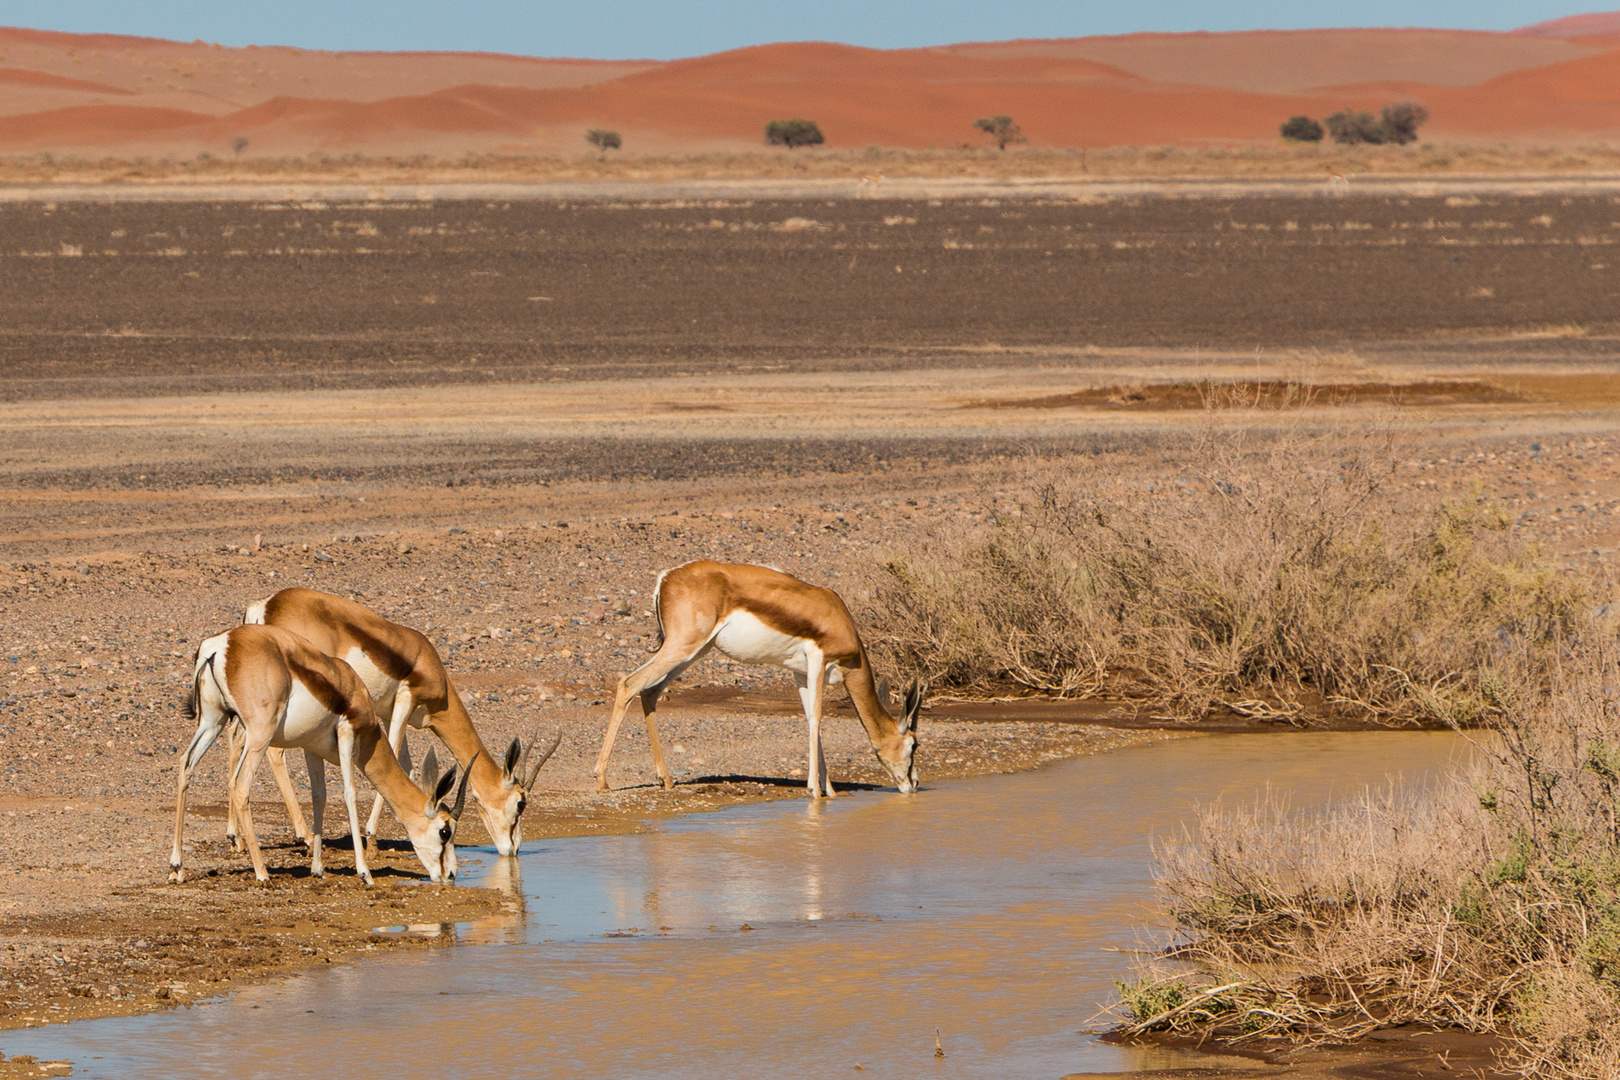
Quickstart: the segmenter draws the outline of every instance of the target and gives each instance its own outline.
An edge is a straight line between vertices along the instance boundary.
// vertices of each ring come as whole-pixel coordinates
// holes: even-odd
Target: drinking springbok
[[[248,798],[259,759],[269,747],[303,749],[309,768],[313,817],[311,872],[323,875],[321,835],[325,805],[324,761],[339,765],[355,853],[356,873],[368,884],[372,883],[359,826],[353,775],[356,764],[392,806],[432,882],[453,879],[457,868],[453,835],[465,804],[467,782],[464,776],[453,805],[446,801],[455,780],[455,769],[435,781],[428,796],[412,782],[387,744],[364,684],[346,663],[321,653],[297,635],[277,627],[243,625],[203,641],[197,651],[192,689],[185,703],[185,714],[199,724],[179,769],[170,881],[183,882],[182,845],[187,790],[194,768],[221,732],[236,719],[245,731],[245,747],[231,777],[230,804],[241,827],[257,880],[269,880],[252,821]]]
[[[478,734],[432,643],[422,633],[389,621],[364,606],[338,596],[302,588],[288,588],[248,607],[243,623],[278,626],[298,634],[318,650],[346,662],[363,681],[388,732],[389,744],[408,769],[409,751],[403,746],[406,726],[427,727],[439,737],[469,773],[472,791],[486,829],[500,855],[515,855],[522,840],[521,818],[539,771],[562,741],[560,732],[547,750],[535,757],[536,738],[526,747],[515,736],[498,767]],[[303,823],[282,756],[273,753],[269,761],[300,837],[304,836]],[[383,801],[379,795],[367,820],[366,835],[374,838]],[[234,823],[228,823],[228,835],[234,836]],[[230,737],[234,760],[234,731]]]
[[[915,791],[919,781],[914,762],[917,722],[925,689],[915,684],[908,689],[901,718],[891,715],[874,679],[868,656],[850,613],[838,594],[768,567],[699,560],[662,573],[654,589],[659,641],[652,659],[619,681],[608,730],[595,769],[599,789],[607,790],[607,768],[613,745],[632,696],[640,694],[656,769],[666,788],[674,787],[656,734],[656,702],[666,686],[713,647],[742,663],[781,666],[794,674],[809,727],[809,763],[807,782],[812,797],[834,794],[820,741],[824,685],[844,683],[878,759],[905,794]]]

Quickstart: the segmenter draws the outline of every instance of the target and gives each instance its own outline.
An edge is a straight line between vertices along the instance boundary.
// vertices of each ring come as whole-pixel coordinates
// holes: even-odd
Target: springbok
[[[915,684],[908,689],[901,718],[892,717],[874,678],[868,656],[850,613],[838,595],[769,567],[699,560],[662,573],[654,588],[659,640],[652,659],[619,681],[609,726],[595,769],[599,789],[607,791],[607,765],[631,697],[640,694],[657,772],[666,788],[674,787],[656,734],[656,702],[667,685],[714,646],[740,663],[781,666],[794,674],[809,727],[809,763],[807,783],[812,798],[834,794],[820,741],[824,685],[844,683],[878,759],[905,794],[915,791],[919,781],[914,762],[917,722],[925,689]]]
[[[427,796],[410,779],[387,744],[364,684],[346,663],[323,654],[295,634],[277,627],[244,625],[203,641],[197,651],[192,689],[185,703],[185,714],[199,725],[185,753],[179,773],[170,881],[183,882],[182,847],[187,790],[193,770],[217,737],[235,719],[245,730],[245,748],[231,775],[230,804],[241,827],[257,880],[269,880],[252,821],[249,797],[258,761],[269,747],[303,749],[309,766],[313,817],[311,873],[323,875],[321,834],[326,798],[323,761],[338,763],[355,851],[356,873],[368,884],[372,883],[359,827],[353,776],[356,764],[390,803],[432,881],[453,879],[457,868],[453,835],[465,804],[467,781],[464,775],[453,805],[446,801],[455,780],[455,770],[428,781],[433,791]]]
[[[526,747],[514,736],[499,766],[484,746],[432,643],[421,633],[389,621],[364,606],[337,596],[303,588],[288,588],[248,607],[243,623],[278,626],[298,634],[318,650],[345,661],[363,681],[388,732],[389,745],[409,768],[408,748],[403,747],[406,725],[430,728],[466,768],[481,818],[500,856],[516,855],[522,839],[521,818],[539,771],[562,741],[560,732],[546,750],[534,758],[536,738]],[[304,836],[303,822],[283,758],[273,752],[269,762],[300,837]],[[368,838],[375,837],[382,806],[380,795],[374,802],[365,830]],[[230,738],[234,758],[234,730]],[[233,821],[227,831],[234,838]]]

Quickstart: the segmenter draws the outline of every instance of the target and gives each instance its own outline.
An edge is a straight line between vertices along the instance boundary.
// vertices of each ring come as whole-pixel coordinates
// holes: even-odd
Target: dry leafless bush
[[[1041,178],[1076,180],[1153,180],[1186,177],[1269,177],[1323,180],[1335,173],[1352,177],[1386,176],[1573,175],[1612,172],[1620,165],[1620,147],[1607,144],[1452,144],[1425,142],[1413,147],[1315,144],[1241,143],[1225,146],[1122,146],[1099,148],[1031,146],[1004,153],[975,144],[931,149],[889,147],[825,148],[806,154],[758,149],[680,154],[631,153],[605,160],[597,152],[533,152],[511,149],[483,152],[299,154],[267,155],[250,143],[241,154],[229,140],[175,147],[166,152],[99,157],[93,150],[0,154],[0,182],[81,182],[102,183],[205,180],[213,182],[343,178],[360,182],[533,182],[602,179],[627,181],[646,180],[828,177],[851,179],[877,171],[894,180],[904,177]]]
[[[1081,459],[1034,467],[1015,500],[985,505],[982,524],[947,524],[886,561],[876,585],[879,629],[897,660],[950,692],[989,694],[1013,688],[1071,697],[1106,695],[1145,699],[1166,716],[1194,719],[1220,706],[1251,715],[1298,720],[1331,713],[1396,721],[1427,717],[1469,722],[1482,707],[1475,674],[1510,638],[1542,645],[1561,639],[1586,602],[1582,586],[1540,562],[1511,536],[1504,508],[1481,496],[1445,501],[1390,484],[1397,453],[1387,432],[1376,427],[1327,439],[1296,432],[1273,437],[1210,423],[1183,448],[1177,470],[1153,482],[1120,480],[1107,468]]]
[[[1479,677],[1486,700],[1478,763],[1426,791],[1387,790],[1315,815],[1291,815],[1275,799],[1244,810],[1205,809],[1194,830],[1158,850],[1162,906],[1183,939],[1133,984],[1122,984],[1121,1008],[1137,1029],[1175,1029],[1231,1039],[1344,1040],[1377,1028],[1410,1022],[1504,1033],[1510,1038],[1509,1064],[1529,1077],[1568,1080],[1620,1076],[1620,692],[1615,685],[1617,656],[1612,620],[1600,617],[1558,644],[1550,668],[1543,648],[1517,641]]]

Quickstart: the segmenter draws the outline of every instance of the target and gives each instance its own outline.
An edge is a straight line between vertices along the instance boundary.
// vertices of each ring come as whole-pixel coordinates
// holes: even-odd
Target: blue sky
[[[1366,0],[1356,4],[1301,3],[1296,0],[1246,0],[1242,3],[1216,3],[1205,0],[1063,1],[1053,0],[1000,0],[996,4],[955,0],[813,0],[771,4],[735,0],[581,0],[533,2],[518,0],[127,0],[0,0],[0,24],[79,32],[114,32],[237,45],[276,44],[335,50],[449,49],[491,51],[553,56],[673,58],[774,41],[815,39],[878,47],[903,47],[962,41],[1159,31],[1278,29],[1336,26],[1420,26],[1504,30],[1592,9],[1535,0]]]

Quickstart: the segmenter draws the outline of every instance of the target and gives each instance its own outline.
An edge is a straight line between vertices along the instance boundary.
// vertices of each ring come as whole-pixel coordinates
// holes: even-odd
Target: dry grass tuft
[[[1147,485],[1124,483],[1085,459],[1033,467],[1022,490],[984,505],[979,523],[947,525],[888,559],[877,584],[879,629],[897,660],[948,692],[991,695],[1013,689],[1070,697],[1107,696],[1142,700],[1163,716],[1191,720],[1217,709],[1295,722],[1330,715],[1394,722],[1427,719],[1470,724],[1485,707],[1474,673],[1494,660],[1509,638],[1542,649],[1566,636],[1587,599],[1583,586],[1541,562],[1511,537],[1504,508],[1482,497],[1443,501],[1392,485],[1396,449],[1380,428],[1332,439],[1224,428],[1211,423],[1184,448],[1175,472]]]
[[[1569,1080],[1620,1075],[1620,691],[1614,684],[1618,652],[1611,620],[1603,617],[1560,641],[1550,668],[1543,649],[1520,642],[1484,669],[1479,681],[1488,699],[1480,763],[1426,792],[1389,789],[1315,815],[1292,815],[1276,800],[1245,809],[1205,808],[1194,830],[1158,849],[1162,907],[1182,938],[1136,983],[1122,985],[1121,1009],[1135,1030],[1171,1029],[1232,1040],[1340,1041],[1383,1027],[1411,1022],[1507,1034],[1510,1065],[1528,1077]]]
[[[364,183],[610,181],[634,181],[844,178],[853,184],[863,175],[883,174],[887,179],[926,178],[1125,180],[1302,178],[1325,181],[1336,174],[1356,180],[1363,177],[1538,176],[1610,174],[1620,169],[1620,147],[1609,145],[1450,144],[1425,142],[1409,147],[1266,143],[1212,146],[1025,147],[1003,153],[976,145],[921,149],[876,146],[793,151],[766,149],[659,154],[538,153],[516,149],[449,156],[423,153],[399,155],[356,153],[237,157],[183,149],[130,156],[93,156],[91,152],[0,154],[0,183],[85,182],[89,183],[350,181]]]

